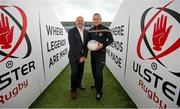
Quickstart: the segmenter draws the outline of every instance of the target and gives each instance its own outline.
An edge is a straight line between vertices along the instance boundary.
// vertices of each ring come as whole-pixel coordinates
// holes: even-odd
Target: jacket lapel
[[[87,38],[86,40],[87,37],[87,33],[86,35],[87,32],[84,28],[83,35],[84,43],[85,45]]]
[[[82,45],[82,40],[79,32],[77,27],[76,26],[75,31],[77,37],[76,38],[79,43],[79,40]]]

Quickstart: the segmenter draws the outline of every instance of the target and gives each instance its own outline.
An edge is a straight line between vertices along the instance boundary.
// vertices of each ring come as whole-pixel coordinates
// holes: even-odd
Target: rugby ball
[[[98,44],[99,42],[95,40],[90,40],[87,45],[88,49],[92,51],[95,51],[98,46]]]

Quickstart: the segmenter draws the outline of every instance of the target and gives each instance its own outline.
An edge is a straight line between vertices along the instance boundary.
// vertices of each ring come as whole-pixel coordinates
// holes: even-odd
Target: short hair
[[[76,22],[78,18],[82,18],[84,20],[83,16],[77,16],[76,18]]]
[[[102,19],[100,14],[98,13],[96,13],[92,16],[98,16]]]

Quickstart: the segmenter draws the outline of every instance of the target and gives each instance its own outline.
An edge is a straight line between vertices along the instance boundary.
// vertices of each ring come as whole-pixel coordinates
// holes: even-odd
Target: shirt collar
[[[81,29],[80,28],[76,26],[79,31],[81,31]],[[82,27],[82,31],[84,31],[84,27]]]

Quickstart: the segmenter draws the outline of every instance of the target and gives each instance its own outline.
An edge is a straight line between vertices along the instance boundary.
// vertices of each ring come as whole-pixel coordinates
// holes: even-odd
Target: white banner
[[[67,56],[69,47],[67,33],[60,22],[61,21],[58,21],[57,17],[51,8],[45,5],[46,6],[44,6],[38,9],[40,10],[39,15],[40,22],[39,23],[41,30],[42,45],[43,49],[44,63],[44,69],[45,73],[44,74],[46,80],[46,84],[45,88],[60,72],[60,71],[64,69],[65,65],[67,65],[69,61],[68,60]],[[48,16],[47,14],[48,12]]]
[[[111,25],[110,25],[112,36],[113,34],[114,41],[111,45],[107,47],[106,65],[110,68],[112,72],[115,76],[119,82],[124,81],[125,73],[126,63],[127,55],[126,57],[127,47],[128,34],[129,18],[129,7],[128,9],[127,5],[122,4],[120,9],[116,15],[116,16],[113,21]],[[124,13],[125,9],[128,12]],[[122,17],[119,17],[120,16]]]
[[[13,108],[21,108],[30,106],[31,104],[53,80],[63,69],[68,63],[67,53],[68,49],[67,34],[61,24],[57,19],[55,15],[52,10],[51,5],[38,3],[39,2],[28,2],[28,3],[20,1],[1,1],[0,8],[0,70],[0,107]]]
[[[163,108],[161,109],[170,108],[180,108],[180,83],[179,85],[180,77],[180,64],[179,66],[180,44],[179,30],[180,26],[180,9],[178,5],[180,2],[179,0],[169,0],[159,1],[161,0],[153,1],[141,1],[125,0],[122,4],[116,17],[113,22],[111,26],[112,32],[114,34],[115,41],[123,42],[124,47],[122,47],[124,51],[120,53],[118,50],[114,49],[116,47],[109,47],[108,49],[121,58],[122,58],[122,66],[125,65],[125,69],[115,67],[114,63],[115,63],[111,56],[107,55],[108,64],[107,64],[110,69],[116,77],[139,108]],[[121,32],[123,30],[125,35],[121,36],[115,35],[115,33]],[[113,29],[119,26],[124,25],[124,29],[120,28],[121,29]]]

